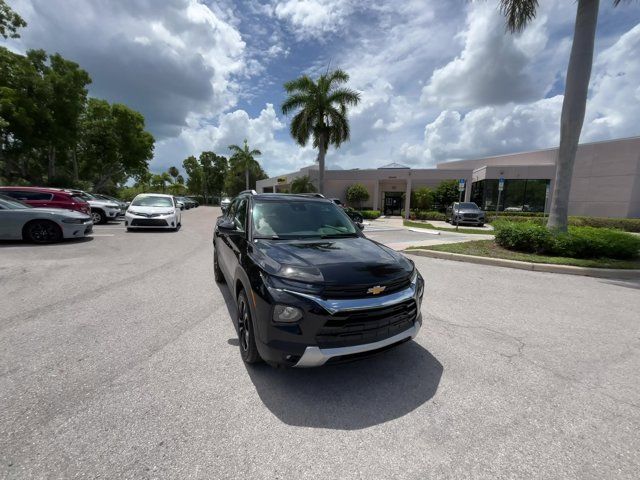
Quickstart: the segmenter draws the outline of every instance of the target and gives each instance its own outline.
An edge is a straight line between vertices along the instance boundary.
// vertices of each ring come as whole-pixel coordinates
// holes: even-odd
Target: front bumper
[[[67,239],[76,238],[82,238],[91,233],[93,229],[93,222],[90,220],[82,224],[75,224],[59,223],[62,229],[63,238]]]
[[[166,229],[172,229],[176,227],[178,220],[176,215],[170,215],[149,217],[127,214],[125,216],[125,226],[128,228],[133,228]]]
[[[265,298],[257,292],[253,297],[256,311],[256,343],[261,357],[267,362],[298,367],[311,367],[320,366],[331,360],[338,361],[347,360],[385,349],[414,338],[421,328],[422,318],[420,311],[425,282],[418,275],[418,281],[403,290],[382,296],[352,299],[325,299],[309,294],[281,289],[269,288],[270,298]],[[274,323],[271,318],[274,303],[295,306],[303,311],[303,317],[299,322],[291,324]]]
[[[344,347],[322,349],[316,346],[307,346],[300,360],[295,365],[295,367],[314,367],[321,366],[331,359],[338,357],[345,357],[380,350],[392,345],[400,343],[408,339],[412,339],[416,337],[421,327],[421,323],[416,320],[412,328],[386,339],[371,343]]]

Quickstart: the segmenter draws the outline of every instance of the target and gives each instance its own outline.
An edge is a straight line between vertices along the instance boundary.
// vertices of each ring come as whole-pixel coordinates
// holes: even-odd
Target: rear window
[[[83,196],[77,195],[74,194],[69,197],[74,201],[80,203],[86,203],[87,199]]]

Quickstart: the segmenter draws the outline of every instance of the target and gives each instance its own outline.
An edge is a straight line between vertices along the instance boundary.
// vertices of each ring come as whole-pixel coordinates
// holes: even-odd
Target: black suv
[[[421,327],[422,319],[420,311],[424,282],[413,263],[402,255],[365,237],[344,212],[330,200],[302,195],[242,193],[233,200],[225,215],[218,218],[214,232],[213,264],[216,282],[226,281],[237,303],[237,327],[242,358],[249,364],[263,359],[271,365],[307,367],[354,358],[387,349],[415,337]]]

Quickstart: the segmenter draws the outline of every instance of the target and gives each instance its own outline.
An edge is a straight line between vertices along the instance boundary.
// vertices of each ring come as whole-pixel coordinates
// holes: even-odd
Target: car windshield
[[[475,203],[471,202],[461,202],[463,203],[459,203],[459,208],[464,209],[479,209],[479,208]]]
[[[0,194],[0,207],[3,209],[13,210],[20,209],[28,209],[32,207],[14,199]]]
[[[332,237],[355,236],[357,235],[354,225],[341,209],[331,202],[307,201],[258,201],[253,206],[253,234],[255,238],[296,238],[319,237],[323,238]]]
[[[131,205],[134,206],[160,207],[172,207],[173,205],[172,199],[168,197],[158,196],[143,196],[141,197],[137,197],[132,201]]]

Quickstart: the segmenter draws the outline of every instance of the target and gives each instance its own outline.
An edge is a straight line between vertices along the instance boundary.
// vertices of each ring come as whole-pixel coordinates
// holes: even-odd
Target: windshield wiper
[[[257,239],[262,239],[277,240],[281,239],[279,236],[274,234],[275,235],[267,236],[255,236],[252,238]]]
[[[357,233],[353,232],[355,233],[344,233],[326,234],[320,235],[320,238],[324,239],[333,238],[339,238],[358,237]]]

